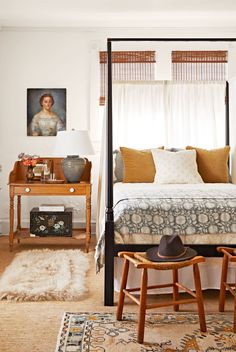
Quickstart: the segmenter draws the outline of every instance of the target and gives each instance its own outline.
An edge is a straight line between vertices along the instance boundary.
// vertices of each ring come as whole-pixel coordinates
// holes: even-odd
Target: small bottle
[[[41,177],[41,181],[45,181],[49,180],[50,176],[50,171],[49,164],[48,160],[45,160],[43,163],[43,165]]]

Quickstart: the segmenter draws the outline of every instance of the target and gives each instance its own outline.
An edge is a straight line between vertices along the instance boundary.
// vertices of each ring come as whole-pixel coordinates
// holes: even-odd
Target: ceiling
[[[189,26],[236,27],[236,0],[230,0],[160,0],[82,0],[0,0],[0,26],[5,27],[78,27],[162,27]]]

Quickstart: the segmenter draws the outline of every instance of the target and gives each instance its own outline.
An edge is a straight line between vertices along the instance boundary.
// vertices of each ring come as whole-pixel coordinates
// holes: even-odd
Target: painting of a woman
[[[38,102],[41,109],[34,114],[31,120],[28,124],[28,135],[33,136],[56,136],[57,132],[66,129],[65,119],[61,118],[58,113],[53,107],[55,103],[53,93],[45,92],[38,97]],[[28,98],[29,100],[29,93]],[[29,122],[29,115],[28,120]],[[29,114],[29,108],[28,111]]]

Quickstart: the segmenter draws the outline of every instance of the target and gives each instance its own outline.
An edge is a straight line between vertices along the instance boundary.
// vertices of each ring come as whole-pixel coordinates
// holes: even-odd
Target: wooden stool
[[[206,332],[206,327],[205,316],[199,269],[197,264],[205,261],[205,258],[201,256],[197,256],[189,260],[176,262],[155,262],[149,261],[146,257],[146,253],[123,252],[119,252],[118,256],[124,259],[124,265],[117,310],[117,320],[122,320],[123,307],[125,295],[132,299],[136,303],[139,305],[138,334],[138,342],[143,343],[144,336],[145,320],[146,309],[148,309],[173,305],[175,311],[179,311],[179,304],[185,304],[197,302],[200,325],[200,329],[202,332]],[[173,300],[155,304],[147,304],[147,289],[163,288],[165,287],[173,287]],[[148,269],[163,270],[172,270],[173,274],[173,282],[170,283],[152,286],[148,286]],[[196,293],[185,287],[178,282],[178,269],[189,266],[193,264],[193,271]],[[141,282],[141,287],[128,289],[126,287],[130,262],[138,269],[142,269]],[[179,296],[179,288],[190,294],[193,298],[178,300]],[[140,299],[139,299],[130,293],[136,291],[140,291]]]
[[[234,283],[227,283],[227,280],[228,266],[230,262],[236,262],[236,249],[234,248],[223,247],[219,247],[217,248],[218,252],[220,252],[224,254],[223,258],[221,276],[220,290],[219,303],[219,310],[220,312],[224,312],[225,304],[225,297],[226,289],[228,289],[234,297],[234,320],[233,331],[236,332],[236,279]]]

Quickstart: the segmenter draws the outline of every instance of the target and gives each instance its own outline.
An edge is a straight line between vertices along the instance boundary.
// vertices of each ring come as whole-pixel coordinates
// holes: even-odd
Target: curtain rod
[[[113,85],[118,84],[132,84],[136,85],[147,84],[153,85],[158,84],[168,83],[175,84],[224,84],[228,81],[225,80],[218,81],[196,81],[190,80],[192,81],[169,80],[152,80],[154,81],[146,80],[141,80],[137,81],[129,80],[113,80]]]
[[[231,42],[229,41],[235,42],[236,40],[236,38],[107,38],[107,42],[124,41],[192,41],[190,42],[199,41],[210,41],[208,42],[214,41],[219,42],[217,41],[227,42]]]

